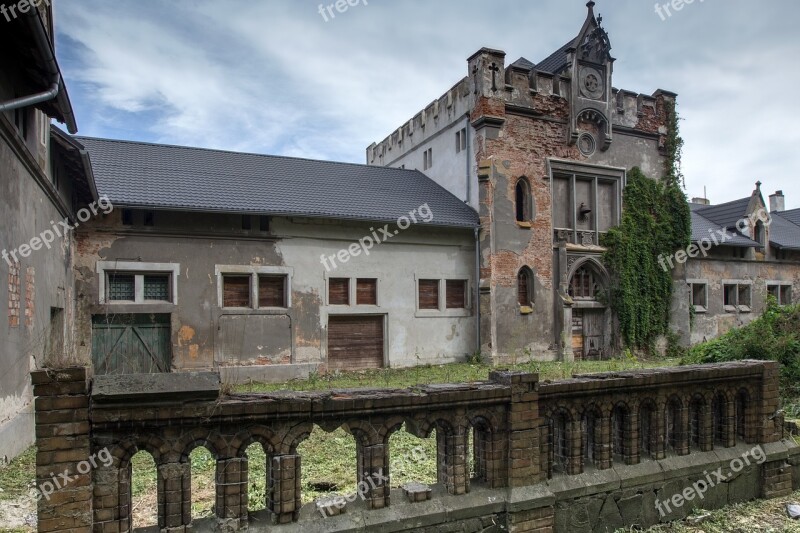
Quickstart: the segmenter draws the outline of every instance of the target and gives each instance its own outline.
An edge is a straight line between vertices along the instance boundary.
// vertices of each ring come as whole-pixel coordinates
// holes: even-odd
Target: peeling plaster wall
[[[15,265],[10,253],[51,227],[53,222],[64,218],[46,192],[46,187],[53,196],[61,194],[62,199],[71,197],[70,183],[63,183],[59,191],[52,187],[49,176],[49,146],[39,143],[37,112],[29,110],[31,124],[27,142],[23,141],[11,125],[13,112],[0,116],[0,241],[0,251],[8,252],[10,261],[0,258],[0,305],[2,309],[2,323],[0,327],[0,360],[2,367],[0,374],[0,459],[14,457],[33,442],[33,420],[29,371],[43,366],[49,356],[48,348],[51,332],[51,308],[63,309],[63,319],[60,335],[64,341],[64,353],[70,354],[70,332],[72,320],[72,271],[71,236],[57,239],[49,249],[32,250],[28,257],[17,256],[19,263]],[[0,101],[9,96],[6,87],[0,82]],[[56,354],[58,362],[64,364],[70,361],[61,354]]]
[[[800,263],[713,259],[692,259],[675,270],[675,288],[672,307],[672,320],[673,328],[680,337],[684,345],[688,344],[692,345],[715,338],[728,332],[733,328],[745,325],[759,317],[765,308],[767,295],[767,282],[778,281],[792,284],[792,296],[794,304],[800,301]],[[723,285],[726,280],[739,280],[752,282],[751,293],[751,312],[729,312],[724,309]],[[707,294],[708,302],[707,312],[697,312],[692,326],[690,322],[691,289],[688,282],[708,282]]]
[[[452,362],[475,350],[475,318],[470,310],[456,316],[417,317],[416,306],[416,277],[462,277],[474,287],[474,239],[471,229],[417,228],[413,226],[363,254],[327,271],[320,256],[333,256],[383,224],[272,217],[268,235],[240,231],[241,216],[156,212],[154,228],[121,226],[119,212],[79,233],[77,266],[79,302],[77,337],[81,357],[91,360],[91,315],[111,313],[171,313],[173,370],[207,369],[220,365],[324,364],[327,356],[327,323],[329,315],[352,314],[387,315],[385,335],[389,366]],[[180,263],[180,272],[177,279],[178,304],[99,304],[97,262],[114,260],[154,263]],[[280,267],[291,276],[291,307],[286,311],[236,311],[220,309],[216,271],[224,270],[220,265],[247,267]],[[327,302],[327,279],[333,277],[378,278],[378,306],[329,306]],[[229,357],[234,347],[240,356]]]

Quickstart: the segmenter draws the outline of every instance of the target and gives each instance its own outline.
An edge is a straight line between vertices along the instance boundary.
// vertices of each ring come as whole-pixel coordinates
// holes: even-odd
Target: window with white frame
[[[179,264],[165,263],[112,262],[106,261],[97,263],[97,272],[99,276],[99,299],[101,304],[142,304],[165,303],[177,304],[177,279],[180,268]]]
[[[291,306],[291,270],[284,267],[253,267],[232,265],[230,266],[216,266],[216,272],[218,283],[218,305],[224,309],[241,309],[257,310],[286,309]]]

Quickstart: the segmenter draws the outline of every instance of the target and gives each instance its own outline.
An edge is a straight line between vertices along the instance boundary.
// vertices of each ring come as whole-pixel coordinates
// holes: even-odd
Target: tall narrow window
[[[518,274],[518,302],[520,306],[527,307],[532,306],[534,300],[533,295],[533,280],[532,271],[527,267],[523,267]]]
[[[243,215],[241,219],[241,229],[247,231],[251,230],[251,216],[249,215]]]
[[[526,178],[522,177],[517,182],[515,192],[515,198],[516,220],[519,222],[529,222],[531,219],[531,193],[529,184]]]

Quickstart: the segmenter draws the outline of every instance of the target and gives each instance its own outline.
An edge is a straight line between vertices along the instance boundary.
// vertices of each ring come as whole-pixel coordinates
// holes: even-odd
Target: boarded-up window
[[[439,280],[419,280],[419,309],[424,310],[439,310]]]
[[[276,307],[286,307],[286,276],[259,276],[259,308]]]
[[[446,280],[446,309],[463,309],[467,307],[467,293],[466,289],[467,283],[465,280]]]
[[[223,307],[250,307],[250,276],[223,276]]]
[[[329,305],[349,305],[349,278],[331,278],[329,281]]]
[[[356,289],[356,301],[357,305],[377,305],[377,279],[358,279]]]

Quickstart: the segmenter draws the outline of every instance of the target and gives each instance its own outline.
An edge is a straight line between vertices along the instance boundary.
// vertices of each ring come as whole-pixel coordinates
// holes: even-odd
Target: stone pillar
[[[216,466],[216,501],[215,506],[219,531],[236,531],[247,526],[248,520],[248,458],[229,458],[218,460]]]
[[[789,496],[792,491],[792,467],[784,458],[776,461],[766,462],[762,465],[761,478],[762,485],[761,498],[768,499]]]
[[[764,361],[761,386],[758,402],[758,418],[757,443],[764,444],[781,441],[783,434],[783,417],[778,415],[779,407],[779,364],[774,361]]]
[[[507,439],[507,460],[505,478],[509,487],[521,487],[535,484],[546,479],[546,469],[542,470],[542,461],[540,445],[540,435],[543,422],[539,415],[538,374],[493,371],[489,374],[491,381],[511,386],[511,401],[508,407],[506,423]]]
[[[641,456],[639,432],[639,414],[638,409],[630,409],[627,416],[625,418],[625,422],[627,426],[624,431],[625,436],[624,441],[625,464],[630,465],[639,464]]]
[[[280,455],[272,457],[269,480],[269,495],[268,508],[272,515],[273,524],[285,524],[297,520],[301,504],[301,455]]]
[[[359,495],[365,499],[368,509],[379,509],[389,506],[390,500],[390,492],[388,483],[389,477],[388,465],[389,461],[387,446],[381,444],[369,446],[363,446],[359,442],[357,454],[358,460],[358,485]]]
[[[159,527],[162,532],[179,533],[186,531],[191,525],[191,464],[187,462],[160,463],[157,467],[159,479]]]
[[[612,449],[611,420],[610,416],[604,416],[595,421],[599,428],[598,435],[595,436],[596,441],[595,448],[595,463],[598,470],[608,469],[612,467]]]
[[[90,533],[93,529],[93,486],[91,456],[89,410],[89,391],[86,368],[71,368],[60,370],[40,370],[31,373],[35,399],[35,429],[37,441],[36,472],[36,482],[42,496],[38,500],[38,529],[40,533],[64,532],[77,533]]]
[[[735,404],[727,399],[726,398],[724,410],[725,416],[721,422],[724,429],[724,447],[728,448],[736,446],[736,431],[735,408]]]
[[[572,475],[577,475],[583,473],[583,463],[584,457],[582,451],[582,423],[580,419],[571,421],[568,428],[569,441],[568,444],[569,456],[567,460],[567,474]]]
[[[707,402],[703,404],[700,417],[701,418],[700,437],[700,450],[704,452],[713,451],[714,440],[713,427],[713,418],[712,405]]]
[[[657,405],[655,412],[652,413],[651,420],[650,429],[654,434],[647,437],[650,441],[650,446],[653,454],[656,460],[660,460],[665,458],[667,445],[666,438],[667,434],[666,421],[667,406],[664,403]]]
[[[677,443],[676,450],[677,455],[682,456],[688,455],[690,452],[690,431],[689,410],[687,405],[681,405],[678,416],[680,423],[675,429],[676,431],[676,439]]]
[[[467,461],[467,446],[468,440],[465,428],[456,426],[453,433],[447,433],[441,429],[437,429],[437,448],[438,462],[441,466],[439,470],[439,482],[445,486],[450,494],[458,495],[469,493],[469,477]]]

